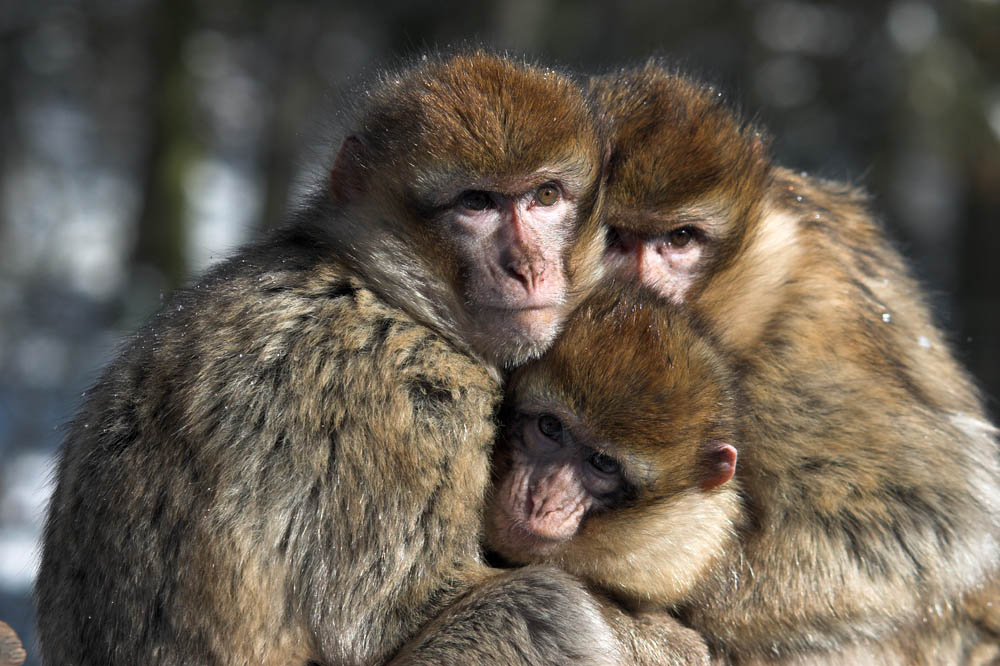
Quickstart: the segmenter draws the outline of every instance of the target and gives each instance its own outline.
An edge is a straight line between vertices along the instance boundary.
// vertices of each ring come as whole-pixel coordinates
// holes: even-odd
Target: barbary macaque
[[[617,664],[621,654],[599,608],[578,582],[554,568],[495,571],[482,563],[479,527],[488,480],[502,368],[540,354],[555,335],[563,318],[600,274],[604,237],[596,217],[604,150],[597,123],[579,85],[558,72],[479,52],[432,58],[384,77],[362,96],[324,187],[284,228],[247,247],[177,294],[128,342],[85,399],[62,448],[46,525],[37,594],[41,646],[45,663],[82,665],[189,664],[201,665],[380,664],[426,627],[461,627],[473,663]],[[435,663],[451,648],[433,637],[412,642],[400,658],[407,663]]]
[[[626,286],[595,293],[573,316],[549,353],[516,371],[509,384],[503,437],[494,459],[495,482],[486,511],[487,544],[510,564],[551,563],[591,583],[598,591],[631,612],[642,611],[637,625],[616,613],[611,619],[637,664],[708,664],[707,646],[702,638],[662,614],[683,600],[734,549],[735,527],[742,519],[738,492],[732,482],[737,456],[736,393],[728,366],[706,335],[699,335],[681,315]],[[643,627],[643,617],[656,619]]]
[[[727,108],[719,93],[653,63],[591,80],[591,93],[610,129],[613,144],[607,188],[606,219],[610,229],[606,261],[618,276],[643,282],[670,302],[683,303],[719,342],[737,376],[745,412],[738,478],[748,520],[737,557],[712,570],[716,580],[699,588],[677,614],[707,639],[714,653],[736,663],[788,659],[821,664],[822,656],[871,648],[885,664],[901,658],[893,646],[916,636],[924,647],[907,656],[905,663],[959,663],[964,657],[963,637],[942,648],[964,624],[963,600],[995,580],[1000,559],[1000,476],[996,435],[971,380],[954,359],[905,264],[874,221],[864,195],[852,187],[791,172],[771,162],[764,137]]]
[[[743,473],[736,474],[737,450],[752,454],[759,431],[744,419],[749,412],[737,376],[728,368],[731,360],[696,318],[646,291],[599,290],[568,321],[565,331],[545,355],[519,368],[510,381],[505,411],[506,425],[494,459],[494,485],[486,511],[487,543],[509,564],[553,564],[589,582],[597,590],[635,612],[669,611],[686,623],[705,604],[741,585],[776,596],[759,598],[759,612],[788,598],[770,572],[783,562],[762,559],[752,550],[762,528],[752,497],[742,491]],[[707,635],[715,664],[982,664],[998,657],[996,637],[980,619],[960,608],[940,608],[917,629],[900,627],[880,641],[858,636],[832,649],[801,645],[778,654],[740,652],[714,634]],[[889,577],[899,556],[897,543],[867,535],[869,540],[855,544],[863,563]],[[802,514],[801,520],[825,521],[824,507],[783,479],[773,493],[789,493],[782,515]],[[889,518],[900,509],[880,495],[856,496],[861,509]],[[648,663],[678,663],[676,647],[661,641],[648,648]],[[843,470],[866,468],[865,450],[841,452],[835,463]],[[773,556],[809,555],[810,541],[789,544]],[[908,467],[903,458],[894,468],[868,471],[891,482]],[[750,556],[755,578],[730,580]],[[785,534],[790,539],[813,538],[793,522]],[[832,588],[824,594],[827,603],[839,599],[842,590]],[[931,502],[916,487],[910,498]]]
[[[564,332],[544,356],[519,368],[510,380],[504,414],[505,426],[494,459],[495,482],[486,511],[488,545],[509,563],[548,562],[581,577],[632,609],[646,611],[679,606],[736,547],[737,529],[743,521],[738,483],[733,481],[740,438],[738,391],[725,357],[716,350],[712,341],[677,309],[656,301],[652,294],[627,288],[595,292],[570,319]]]

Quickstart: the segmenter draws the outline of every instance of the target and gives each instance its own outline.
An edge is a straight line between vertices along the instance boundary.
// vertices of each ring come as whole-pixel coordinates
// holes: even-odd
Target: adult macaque
[[[611,231],[606,261],[620,274],[647,284],[669,300],[687,304],[730,354],[745,400],[744,448],[740,452],[740,482],[749,522],[739,554],[677,613],[712,644],[714,652],[736,662],[785,657],[804,660],[871,641],[883,646],[919,627],[955,627],[953,607],[995,575],[1000,559],[1000,475],[996,434],[968,377],[954,360],[905,265],[871,217],[864,196],[852,188],[795,174],[770,162],[764,141],[725,106],[718,93],[652,64],[592,80],[591,91],[612,130],[613,149],[607,194],[607,218]],[[942,664],[961,659],[961,640],[954,651],[911,656]]]
[[[439,625],[461,624],[469,608],[479,609],[475,623],[463,626],[476,663],[610,663],[618,650],[598,609],[578,584],[557,570],[493,571],[481,563],[478,532],[494,434],[494,409],[501,396],[499,368],[535,356],[549,344],[565,314],[598,273],[604,237],[594,216],[604,146],[581,90],[563,75],[480,52],[427,61],[385,77],[365,95],[331,170],[329,185],[288,226],[245,249],[178,294],[124,348],[86,398],[64,444],[46,527],[37,595],[42,651],[46,663],[83,665],[188,664],[202,665],[373,664],[384,662],[433,618]],[[407,660],[434,662],[442,647],[432,640],[408,647]]]
[[[700,326],[674,307],[642,293],[603,291],[586,300],[548,354],[518,369],[509,386],[505,430],[495,458],[495,484],[486,514],[488,544],[509,563],[553,564],[588,581],[598,590],[637,612],[670,611],[707,634],[717,664],[985,664],[998,655],[988,623],[961,608],[940,607],[917,628],[901,625],[879,640],[861,636],[823,647],[800,644],[773,655],[745,648],[711,632],[712,626],[700,618],[703,606],[727,594],[770,594],[743,608],[759,613],[793,598],[771,574],[788,555],[809,556],[815,536],[792,521],[784,536],[792,541],[767,560],[753,550],[761,534],[781,527],[760,524],[762,515],[741,487],[745,474],[736,472],[737,447],[751,457],[760,431],[742,421],[747,409],[727,357]],[[776,479],[774,511],[826,524],[824,498],[807,494],[784,479]],[[891,576],[901,564],[897,535],[860,534],[854,546],[866,567],[880,567],[879,576]],[[840,452],[835,464],[889,484],[909,470],[905,458],[883,469],[870,469],[864,448]],[[874,493],[867,497],[854,490],[858,508],[889,519],[900,512],[895,499]],[[649,650],[649,663],[674,663],[678,646],[662,641]],[[915,487],[909,498],[923,507],[933,501],[933,488]],[[817,591],[827,603],[841,603],[840,588]],[[730,579],[752,557],[753,577]],[[917,443],[912,455],[926,455],[933,445]],[[800,565],[821,570],[813,575],[822,583],[822,567],[806,560]]]

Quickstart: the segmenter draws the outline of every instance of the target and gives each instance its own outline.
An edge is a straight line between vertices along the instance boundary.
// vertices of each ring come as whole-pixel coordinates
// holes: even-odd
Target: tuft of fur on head
[[[688,441],[698,433],[708,439],[732,439],[737,426],[732,405],[737,401],[734,376],[710,333],[692,314],[664,301],[645,287],[608,280],[592,293],[570,317],[562,334],[544,358],[521,371],[514,381],[532,391],[552,391],[576,414],[586,415],[587,426],[604,439],[627,441],[630,447],[654,455],[668,441]]]
[[[695,201],[725,198],[724,206],[739,224],[749,223],[759,195],[771,178],[767,141],[761,130],[743,121],[717,88],[698,82],[670,68],[658,59],[650,59],[643,66],[594,77],[590,80],[589,93],[607,126],[612,144],[608,181],[609,217],[614,218],[619,211],[664,211]],[[649,229],[634,228],[636,232],[659,233],[661,229],[654,227]]]

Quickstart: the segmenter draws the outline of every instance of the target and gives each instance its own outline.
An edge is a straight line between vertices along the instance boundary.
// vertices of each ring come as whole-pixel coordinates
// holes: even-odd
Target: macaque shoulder
[[[185,421],[183,430],[202,442],[225,435],[219,416],[245,439],[256,432],[240,424],[272,421],[266,415],[282,410],[295,420],[297,435],[334,433],[348,421],[419,431],[433,429],[445,440],[469,438],[469,424],[490,423],[500,392],[498,380],[485,366],[384,300],[336,263],[324,258],[310,258],[297,248],[275,243],[265,250],[248,249],[223,263],[192,286],[175,294],[148,326],[138,334],[108,374],[115,380],[102,386],[119,398],[149,404],[151,399],[136,397],[154,392],[163,412]],[[489,446],[492,430],[466,441],[482,441],[483,451]]]

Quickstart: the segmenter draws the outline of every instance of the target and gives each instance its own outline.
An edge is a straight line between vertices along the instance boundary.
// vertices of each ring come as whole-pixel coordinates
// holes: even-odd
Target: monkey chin
[[[542,354],[552,343],[558,334],[566,316],[566,306],[561,303],[555,305],[535,306],[517,309],[507,308],[481,307],[474,315],[479,323],[478,347],[501,366],[510,367],[517,366]]]
[[[570,539],[547,538],[536,533],[526,527],[522,520],[511,516],[509,512],[501,506],[495,505],[489,510],[486,523],[486,537],[489,547],[510,564],[525,564],[540,563],[558,556]]]

